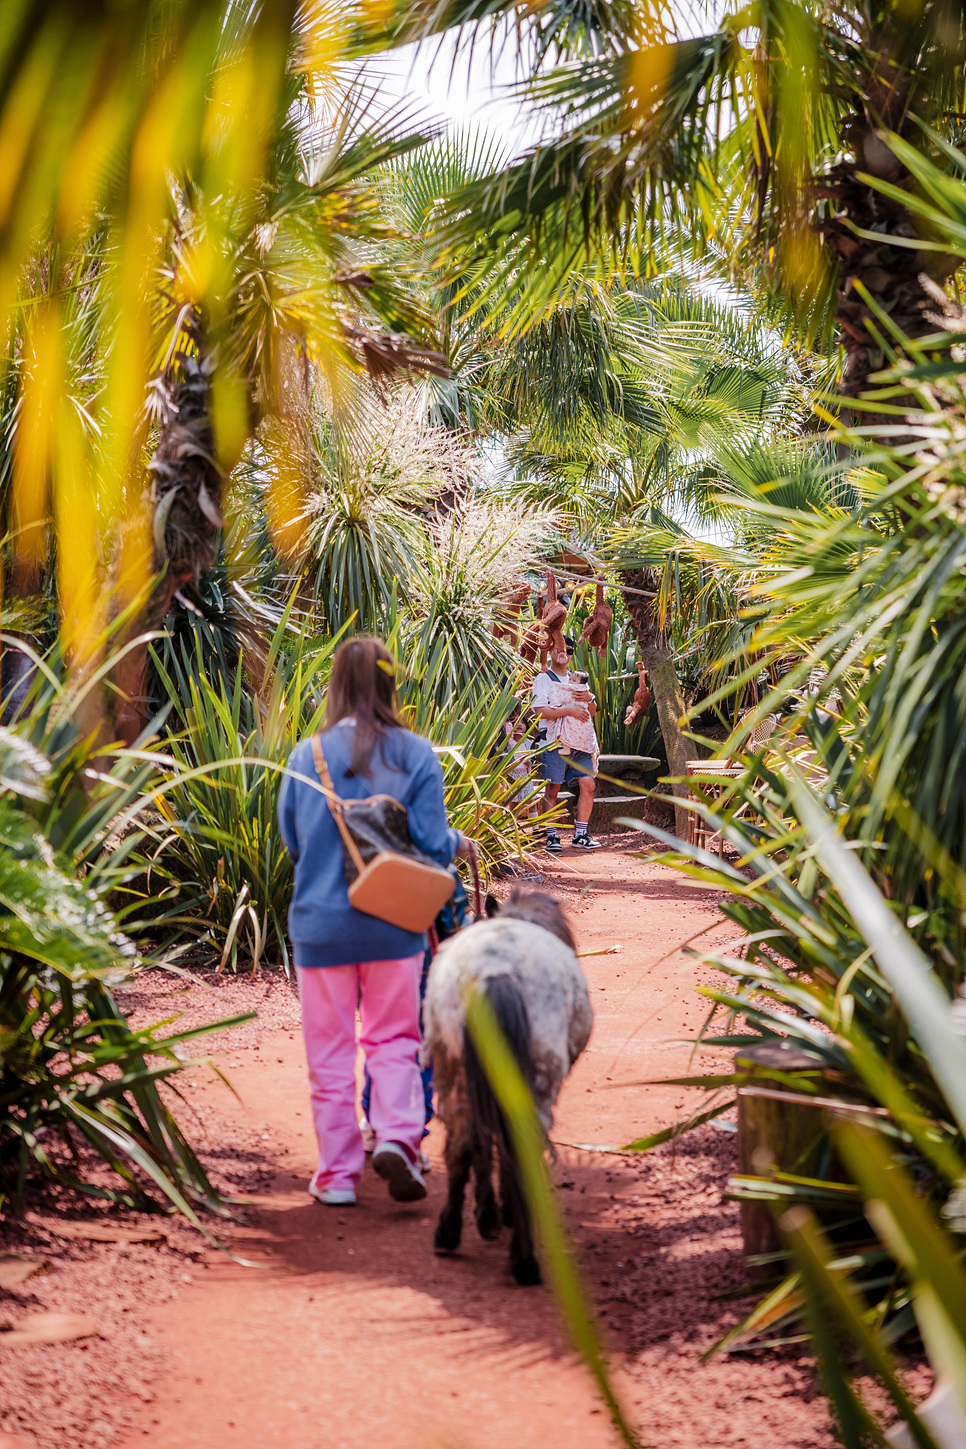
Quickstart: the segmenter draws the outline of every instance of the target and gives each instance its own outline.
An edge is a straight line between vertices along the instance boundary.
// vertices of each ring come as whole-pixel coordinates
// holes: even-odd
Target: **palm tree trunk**
[[[181,359],[176,377],[158,379],[157,406],[161,422],[157,445],[151,461],[156,581],[144,616],[137,622],[132,632],[145,632],[161,626],[179,589],[199,581],[202,573],[215,564],[221,527],[221,473],[215,457],[209,406],[209,363],[201,341],[201,358],[191,356]],[[148,646],[142,643],[125,655],[114,676],[121,696],[115,722],[121,740],[130,745],[149,723],[148,678]]]
[[[852,284],[862,282],[875,303],[907,337],[914,340],[937,330],[926,314],[934,303],[919,280],[927,266],[939,283],[955,270],[956,260],[939,253],[919,253],[906,247],[889,245],[894,232],[904,239],[911,233],[910,214],[899,204],[884,197],[857,179],[855,162],[838,164],[823,181],[823,193],[835,202],[836,219],[819,223],[839,259],[839,280],[834,311],[840,340],[846,354],[846,366],[837,391],[844,398],[857,398],[870,389],[870,376],[888,365],[888,359],[870,326],[879,326],[873,306],[866,302]],[[877,238],[874,242],[855,234],[876,229]],[[896,184],[902,185],[909,177],[897,167]]]
[[[622,596],[636,636],[655,703],[671,776],[686,776],[690,748],[681,728],[685,710],[684,698],[677,675],[673,654],[664,630],[659,625],[655,616],[655,590],[651,597],[641,595],[651,593],[652,581],[647,570],[621,570]],[[675,802],[675,832],[679,839],[687,839],[688,810]],[[673,785],[674,796],[678,799],[687,799],[687,785],[682,781]]]
[[[929,286],[943,283],[957,270],[959,258],[939,252],[914,250],[904,243],[923,232],[919,219],[898,200],[879,192],[862,179],[863,173],[904,189],[914,190],[909,173],[880,137],[881,130],[894,130],[914,143],[920,135],[908,106],[908,78],[899,80],[890,58],[899,42],[880,29],[863,38],[868,51],[883,58],[879,72],[883,79],[868,98],[865,110],[856,109],[845,128],[850,150],[807,187],[817,201],[829,203],[825,216],[813,215],[813,223],[839,267],[834,312],[839,338],[846,355],[846,366],[837,390],[843,398],[858,398],[870,388],[870,376],[889,364],[876,333],[882,330],[881,315],[888,315],[891,325],[913,340],[937,331],[927,311],[935,305]],[[871,297],[873,305],[866,302],[856,283]]]
[[[13,638],[20,637],[27,643],[31,642],[29,630],[22,627],[26,621],[41,617],[42,605],[42,566],[36,559],[14,554],[8,574],[5,603],[11,608],[16,621],[12,626],[8,625],[8,632]],[[28,692],[36,674],[36,668],[27,655],[12,645],[4,648],[0,660],[0,689],[4,703],[4,718],[7,723],[14,720],[25,703]]]

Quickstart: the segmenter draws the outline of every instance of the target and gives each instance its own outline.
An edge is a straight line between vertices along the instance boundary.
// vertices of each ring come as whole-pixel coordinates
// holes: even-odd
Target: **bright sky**
[[[445,36],[442,48],[438,42],[406,47],[381,55],[370,67],[382,77],[381,91],[420,107],[426,117],[458,127],[470,125],[481,128],[503,141],[511,153],[518,153],[538,138],[538,127],[511,94],[517,77],[515,47],[509,42],[500,54],[492,54],[483,35],[472,53],[468,48],[456,55],[453,36]]]
[[[458,126],[481,127],[505,143],[509,152],[518,153],[539,138],[540,122],[514,99],[513,86],[526,72],[517,73],[516,43],[512,36],[491,50],[487,33],[481,28],[477,42],[472,51],[467,43],[457,55],[455,34],[450,32],[442,39],[382,54],[369,65],[370,74],[380,74],[383,94],[420,106],[427,117]],[[724,0],[671,0],[679,35],[697,35],[714,28],[715,16],[725,8]]]

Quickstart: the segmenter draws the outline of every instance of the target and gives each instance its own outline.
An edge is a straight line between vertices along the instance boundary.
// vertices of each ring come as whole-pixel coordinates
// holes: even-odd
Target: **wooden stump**
[[[741,1086],[738,1093],[738,1170],[741,1175],[766,1176],[772,1167],[791,1172],[807,1171],[808,1162],[826,1126],[826,1116],[822,1108],[757,1095]],[[825,1065],[821,1057],[785,1040],[759,1043],[736,1053],[735,1070],[752,1078],[747,1086],[794,1092],[785,1079],[789,1073],[821,1073]],[[742,1201],[740,1205],[744,1251],[747,1256],[777,1252],[782,1245],[772,1206],[766,1201]]]

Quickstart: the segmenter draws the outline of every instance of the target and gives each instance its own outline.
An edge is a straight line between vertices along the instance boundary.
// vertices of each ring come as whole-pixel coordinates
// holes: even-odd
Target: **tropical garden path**
[[[548,1288],[517,1289],[506,1272],[506,1242],[482,1243],[468,1218],[461,1256],[440,1261],[431,1252],[433,1227],[444,1196],[441,1132],[435,1123],[427,1145],[433,1164],[428,1202],[404,1209],[388,1202],[383,1185],[367,1170],[356,1210],[322,1209],[305,1195],[314,1152],[302,1049],[293,1006],[288,1020],[276,1013],[221,1060],[238,1096],[200,1073],[190,1094],[207,1120],[221,1122],[219,1152],[230,1154],[232,1133],[257,1134],[274,1169],[245,1225],[231,1230],[231,1245],[253,1268],[210,1251],[172,1299],[150,1312],[148,1333],[168,1351],[153,1402],[123,1446],[233,1445],[240,1449],[422,1449],[427,1446],[593,1449],[616,1442],[584,1367],[572,1355]],[[618,1389],[645,1444],[700,1449],[768,1443],[771,1449],[822,1449],[832,1441],[804,1359],[717,1359],[702,1369],[697,1358],[740,1310],[715,1298],[742,1280],[736,1209],[720,1201],[735,1139],[704,1127],[680,1144],[637,1159],[559,1145],[554,1173],[611,1353]],[[697,1066],[676,1039],[695,1035],[706,1006],[691,988],[709,973],[681,951],[689,937],[719,946],[735,934],[712,892],[628,851],[632,837],[610,837],[612,847],[588,857],[569,850],[548,864],[543,884],[567,898],[582,952],[621,950],[584,959],[596,1016],[592,1041],[562,1093],[555,1132],[559,1144],[621,1144],[680,1119],[695,1093],[640,1083]],[[237,986],[256,998],[264,988],[257,979]]]

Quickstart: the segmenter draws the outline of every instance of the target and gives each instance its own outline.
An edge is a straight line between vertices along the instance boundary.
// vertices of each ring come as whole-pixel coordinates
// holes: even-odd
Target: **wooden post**
[[[740,1086],[738,1093],[738,1168],[740,1175],[767,1176],[771,1168],[800,1173],[826,1127],[826,1117],[822,1108],[755,1095]],[[825,1064],[821,1057],[786,1040],[759,1043],[736,1053],[735,1071],[750,1076],[749,1086],[757,1085],[792,1092],[796,1089],[786,1079],[792,1073],[822,1074]],[[740,1205],[744,1251],[747,1256],[777,1252],[782,1245],[772,1205],[765,1201],[742,1201]]]

